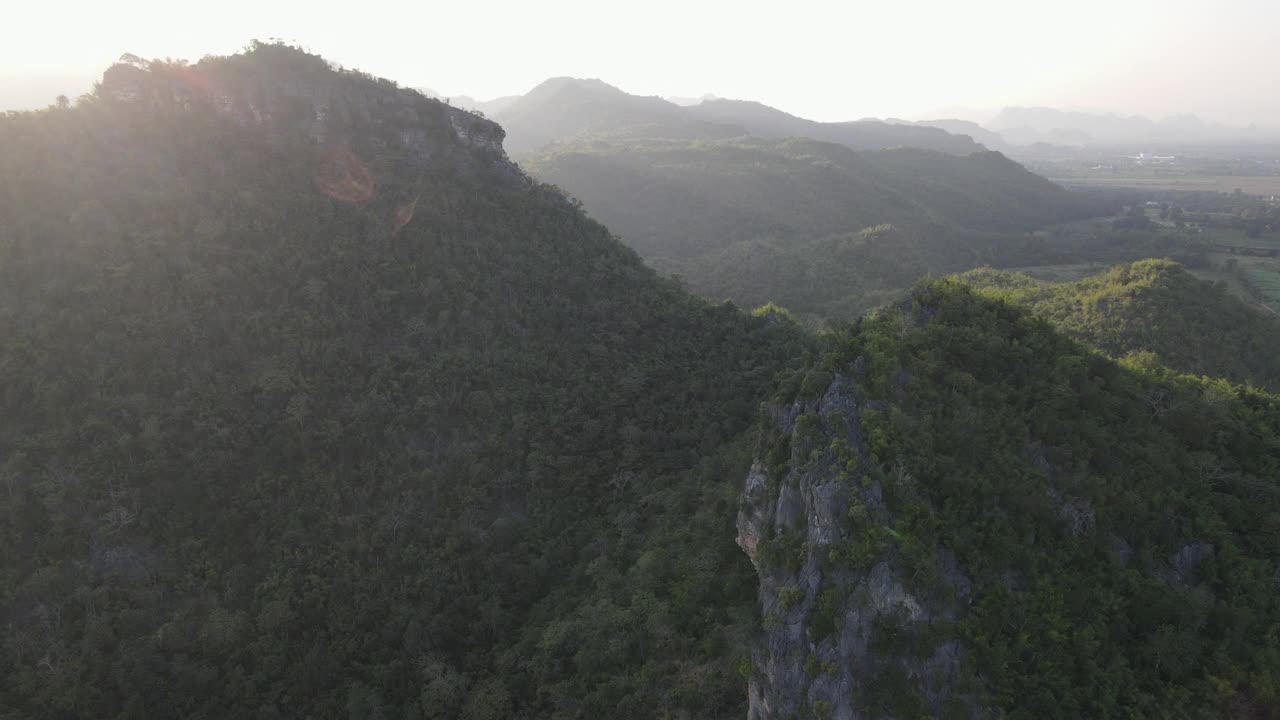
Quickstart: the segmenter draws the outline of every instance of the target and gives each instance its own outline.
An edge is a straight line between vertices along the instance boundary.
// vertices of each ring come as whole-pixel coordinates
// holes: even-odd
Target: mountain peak
[[[624,91],[597,78],[578,78],[570,76],[558,76],[546,80],[533,88],[525,97],[536,97],[552,93],[556,93],[569,89],[618,95],[627,95]]]
[[[242,54],[226,57],[208,57],[194,64],[178,61],[148,61],[129,54],[105,71],[95,97],[110,103],[135,106],[148,112],[210,114],[240,125],[257,127],[279,136],[304,136],[319,145],[364,145],[369,152],[395,150],[413,162],[438,162],[445,154],[459,159],[473,151],[481,164],[506,163],[502,144],[505,134],[499,124],[389,81],[332,65],[319,56],[285,44],[255,42]]]

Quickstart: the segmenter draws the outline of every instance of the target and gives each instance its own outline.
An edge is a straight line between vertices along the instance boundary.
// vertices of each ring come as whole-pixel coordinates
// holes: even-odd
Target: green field
[[[1268,261],[1267,263],[1251,263],[1245,272],[1248,281],[1259,293],[1263,302],[1274,311],[1280,312],[1280,266]]]
[[[1122,187],[1162,191],[1191,191],[1232,192],[1237,189],[1249,195],[1280,195],[1280,176],[1224,176],[1196,175],[1174,176],[1140,175],[1119,176],[1115,175],[1081,175],[1074,176],[1050,177],[1055,182],[1066,185],[1102,187]]]
[[[1209,256],[1210,263],[1207,267],[1189,268],[1192,273],[1204,280],[1224,283],[1230,292],[1247,303],[1280,315],[1280,260],[1233,255],[1225,253],[1214,253]]]
[[[1202,234],[1205,239],[1219,245],[1233,247],[1245,247],[1275,249],[1280,249],[1280,233],[1267,233],[1255,238],[1249,237],[1242,230],[1215,228],[1206,228]]]

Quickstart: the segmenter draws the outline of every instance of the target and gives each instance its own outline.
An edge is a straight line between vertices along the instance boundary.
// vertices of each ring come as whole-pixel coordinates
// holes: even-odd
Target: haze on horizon
[[[27,4],[0,45],[0,110],[43,107],[60,94],[74,96],[89,91],[101,72],[124,53],[195,60],[204,55],[235,53],[252,39],[280,38],[343,64],[411,86],[482,99],[523,93],[552,76],[596,77],[634,94],[694,97],[704,95],[757,100],[801,116],[826,121],[874,117],[927,118],[968,114],[977,121],[1006,105],[1043,106],[1163,117],[1192,112],[1207,121],[1280,128],[1280,97],[1271,92],[1280,66],[1280,45],[1273,42],[1280,19],[1280,4],[1265,0],[1086,0],[1050,6],[1018,0],[930,1],[915,4],[723,1],[688,3],[665,0],[614,8],[586,0],[490,3],[483,11],[462,2],[406,6],[381,0],[327,7],[297,2],[263,3],[232,0],[213,6],[184,6],[152,0],[105,4],[76,0],[67,4]]]

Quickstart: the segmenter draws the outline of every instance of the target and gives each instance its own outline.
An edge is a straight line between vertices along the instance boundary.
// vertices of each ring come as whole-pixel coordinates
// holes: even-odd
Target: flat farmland
[[[1125,176],[1100,175],[1096,176],[1070,176],[1049,178],[1058,184],[1095,187],[1131,188],[1160,191],[1232,192],[1238,188],[1246,194],[1268,196],[1275,195],[1280,196],[1280,176],[1199,176],[1195,175],[1181,176]]]
[[[1274,311],[1280,311],[1280,267],[1273,263],[1250,263],[1246,268],[1245,272],[1249,282],[1259,293],[1263,302]]]
[[[1265,249],[1275,250],[1280,248],[1280,233],[1268,233],[1262,234],[1258,237],[1250,237],[1242,231],[1233,229],[1209,228],[1204,231],[1203,236],[1208,240],[1220,246]]]

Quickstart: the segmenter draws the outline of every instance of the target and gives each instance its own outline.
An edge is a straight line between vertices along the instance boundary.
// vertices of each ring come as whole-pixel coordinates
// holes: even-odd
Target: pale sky
[[[57,94],[80,95],[120,54],[191,59],[236,51],[253,38],[282,38],[339,63],[412,86],[483,99],[525,92],[549,76],[597,77],[632,93],[671,96],[713,95],[756,100],[820,121],[873,117],[924,118],[940,108],[996,109],[1005,105],[1042,105],[1162,116],[1190,112],[1209,120],[1280,127],[1280,0],[943,0],[819,2],[808,0],[649,0],[624,4],[600,0],[457,0],[396,3],[379,0],[340,3],[225,0],[211,4],[140,0],[45,2],[8,7],[0,39],[0,109],[48,105]]]

